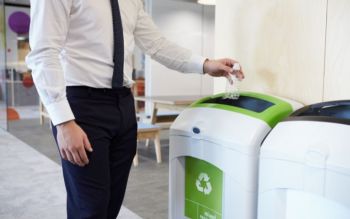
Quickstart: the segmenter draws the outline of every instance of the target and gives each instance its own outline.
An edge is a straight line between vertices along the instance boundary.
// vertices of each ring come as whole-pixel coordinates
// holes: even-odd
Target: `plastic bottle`
[[[226,86],[226,92],[224,96],[224,99],[234,99],[234,100],[239,98],[240,96],[240,88],[239,90],[240,81],[237,77],[236,75],[231,75],[227,78],[228,80],[228,86]],[[233,70],[236,71],[240,71],[241,68],[240,67],[239,63],[235,63],[233,67]]]

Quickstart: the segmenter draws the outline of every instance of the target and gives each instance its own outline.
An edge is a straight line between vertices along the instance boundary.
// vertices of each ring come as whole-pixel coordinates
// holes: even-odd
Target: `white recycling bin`
[[[258,159],[261,143],[276,123],[291,114],[293,110],[302,106],[296,102],[262,94],[249,92],[243,92],[238,100],[224,99],[224,94],[209,97],[199,100],[190,107],[182,112],[170,128],[170,176],[169,219],[176,219],[190,218],[195,219],[256,219],[257,205]]]
[[[338,101],[318,104],[305,107],[295,112],[291,117],[280,123],[273,129],[264,142],[261,149],[259,173],[258,219],[350,219],[350,213],[350,101]]]

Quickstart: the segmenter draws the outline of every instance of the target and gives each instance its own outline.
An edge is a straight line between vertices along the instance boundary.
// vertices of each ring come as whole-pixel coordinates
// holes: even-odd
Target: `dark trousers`
[[[67,87],[67,97],[72,110],[75,116],[77,124],[84,130],[88,137],[93,148],[93,153],[88,153],[89,163],[86,167],[81,167],[72,164],[68,161],[62,159],[62,165],[65,184],[67,192],[67,211],[68,219],[116,219],[123,201],[128,178],[133,158],[136,152],[137,132],[137,125],[134,106],[134,100],[130,89],[125,88],[117,89],[99,89],[79,86],[77,87]],[[57,130],[53,126],[53,132],[55,139],[57,135]]]

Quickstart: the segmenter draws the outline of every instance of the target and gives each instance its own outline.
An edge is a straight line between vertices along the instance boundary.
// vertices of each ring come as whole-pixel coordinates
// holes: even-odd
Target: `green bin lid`
[[[265,122],[272,128],[280,121],[287,117],[293,112],[293,108],[291,104],[285,101],[275,97],[264,94],[251,92],[241,92],[239,99],[235,100],[231,99],[224,99],[224,93],[216,95],[203,98],[197,101],[190,106],[194,108],[199,107],[212,108],[230,111],[240,113],[252,117],[259,119]]]

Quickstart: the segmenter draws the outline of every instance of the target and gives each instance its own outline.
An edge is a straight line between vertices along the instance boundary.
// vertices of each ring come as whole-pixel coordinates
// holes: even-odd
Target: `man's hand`
[[[239,80],[243,80],[244,78],[244,74],[242,68],[238,71],[234,71],[233,68],[234,64],[239,62],[231,59],[220,59],[218,60],[206,60],[203,67],[204,73],[206,73],[214,77],[223,77],[230,78],[231,75],[236,75]]]
[[[57,139],[62,158],[82,167],[88,164],[89,162],[86,151],[93,152],[92,147],[85,132],[73,121],[68,122],[64,123],[57,126]]]

